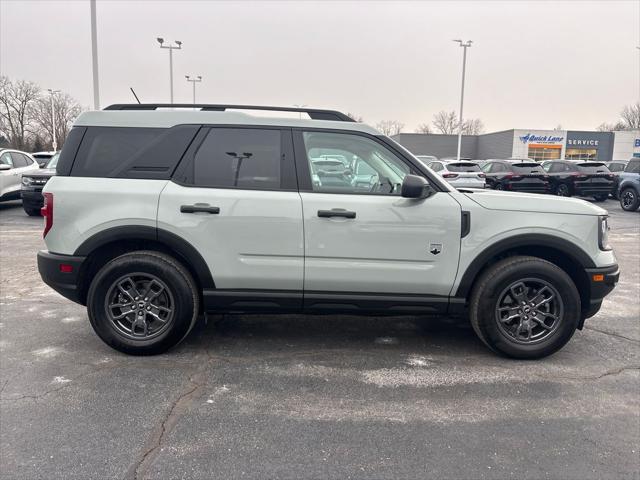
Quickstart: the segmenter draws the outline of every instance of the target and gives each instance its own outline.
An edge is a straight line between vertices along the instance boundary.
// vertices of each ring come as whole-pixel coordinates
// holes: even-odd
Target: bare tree
[[[604,122],[602,123],[596,127],[596,130],[602,132],[607,132],[623,130],[624,126],[622,122],[612,123]]]
[[[462,130],[462,133],[466,135],[478,135],[484,132],[484,126],[483,122],[479,119],[469,119],[464,122]]]
[[[622,121],[626,129],[631,130],[640,129],[640,102],[637,102],[636,104],[625,106],[621,113]]]
[[[436,129],[442,134],[453,134],[457,133],[459,123],[458,118],[455,111],[448,112],[444,111],[441,111],[434,115],[433,124]]]
[[[354,120],[359,123],[363,123],[364,121],[363,117],[353,113],[349,112],[346,115],[353,119]]]
[[[402,129],[404,128],[404,124],[398,121],[394,120],[384,120],[376,124],[376,128],[380,131],[385,135],[389,136],[394,135],[401,133]]]
[[[428,134],[432,133],[431,126],[427,123],[421,123],[423,124],[419,124],[415,130],[415,133],[419,133]]]
[[[557,126],[552,129],[555,131],[561,131],[563,130],[563,126],[560,124],[557,125]]]
[[[34,82],[20,81],[12,82],[7,76],[0,76],[0,133],[5,137],[13,148],[20,149],[25,149],[28,142],[29,130],[29,125],[31,121],[32,108],[40,93],[40,89]]]
[[[76,117],[82,112],[82,108],[76,100],[66,93],[59,93],[54,95],[53,108],[56,119],[56,126],[55,137],[58,148],[61,148],[67,136]],[[32,116],[34,120],[31,129],[32,133],[45,140],[45,149],[53,148],[53,144],[52,140],[54,135],[52,118],[51,101],[50,97],[47,95],[38,98],[34,103],[32,109]]]

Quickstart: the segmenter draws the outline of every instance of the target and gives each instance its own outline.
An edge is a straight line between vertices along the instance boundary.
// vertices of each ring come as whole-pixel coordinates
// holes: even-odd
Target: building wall
[[[612,159],[617,160],[625,160],[635,156],[636,157],[640,157],[640,130],[631,130],[629,131],[619,131],[613,132],[614,137],[613,144],[613,152]]]
[[[575,131],[567,131],[565,157],[566,159],[568,154],[567,150],[596,150],[597,157],[593,160],[604,161],[608,161],[612,159],[613,141],[613,134],[609,132]]]
[[[514,137],[513,130],[508,130],[506,131],[485,134],[478,136],[477,149],[477,159],[505,159],[511,157],[513,153],[513,147]]]
[[[432,155],[439,158],[448,157],[455,157],[457,154],[457,135],[428,134],[412,133],[401,133],[390,137],[403,146],[415,155]],[[462,135],[461,156],[474,159],[477,158],[477,147],[478,137],[471,135]]]
[[[559,158],[564,159],[565,155],[566,131],[562,130],[526,130],[518,129],[513,131],[513,147],[512,156],[518,158],[525,158],[529,157],[529,147],[536,146],[545,146],[549,148],[556,148],[561,151]]]

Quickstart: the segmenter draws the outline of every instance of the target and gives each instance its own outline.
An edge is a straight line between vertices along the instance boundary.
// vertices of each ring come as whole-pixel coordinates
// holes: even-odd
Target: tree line
[[[421,123],[414,131],[418,133],[458,134],[458,116],[455,111],[440,111],[434,115],[431,123]],[[640,129],[640,102],[624,107],[620,114],[620,118],[614,122],[604,122],[597,127],[596,130],[609,132],[614,131],[635,130]],[[378,130],[385,135],[395,135],[403,132],[405,124],[396,120],[382,120],[375,125]],[[468,119],[463,122],[462,131],[463,135],[476,135],[484,133],[485,129],[483,122],[479,119]],[[359,122],[364,122],[363,118],[357,114],[348,113],[347,115]],[[560,124],[553,129],[556,130],[563,130]]]
[[[55,133],[51,104],[51,95],[34,82],[22,80],[12,80],[5,76],[0,76],[0,147],[8,147],[31,152],[53,149],[53,140],[55,135],[57,147],[61,148],[75,119],[84,109],[75,99],[65,92],[58,92],[53,94],[53,113],[55,117]]]

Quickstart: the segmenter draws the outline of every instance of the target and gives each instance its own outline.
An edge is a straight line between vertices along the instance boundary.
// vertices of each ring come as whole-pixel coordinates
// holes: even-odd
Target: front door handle
[[[179,208],[181,213],[200,213],[198,212],[213,214],[220,214],[220,208],[203,203],[197,203],[193,205],[183,205]]]
[[[356,218],[356,212],[343,209],[339,208],[335,208],[330,210],[318,210],[317,215],[322,218],[340,217],[345,218],[352,219]]]

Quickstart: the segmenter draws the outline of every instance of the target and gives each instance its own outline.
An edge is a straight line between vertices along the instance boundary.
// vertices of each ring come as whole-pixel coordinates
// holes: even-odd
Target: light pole
[[[57,151],[56,128],[56,121],[54,105],[54,95],[60,92],[60,90],[56,90],[48,89],[50,96],[51,113],[52,121],[52,141],[53,151]]]
[[[453,41],[458,43],[463,49],[463,56],[462,79],[459,120],[458,131],[457,158],[457,161],[460,161],[461,153],[462,130],[463,128],[463,112],[464,92],[465,78],[466,62],[466,58],[467,48],[472,46],[472,39],[465,42],[461,40],[457,39]]]
[[[173,88],[173,50],[177,50],[181,49],[182,42],[177,40],[175,41],[175,45],[164,45],[164,40],[162,37],[158,37],[157,40],[160,45],[160,48],[167,49],[169,50],[169,58],[170,80],[170,103],[172,104],[174,103]]]
[[[301,108],[303,108],[307,106],[307,104],[297,105],[299,104],[294,104],[294,107]],[[298,112],[299,114],[299,119],[303,118],[301,116],[302,112]]]
[[[200,75],[195,78],[190,78],[190,76],[189,75],[185,75],[185,77],[187,81],[192,83],[193,89],[193,103],[195,107],[196,101],[196,83],[201,82],[202,82],[202,76],[200,76]]]
[[[91,32],[92,58],[93,93],[94,99],[94,109],[99,111],[99,87],[98,64],[97,39],[96,5],[96,0],[90,0]]]
[[[638,81],[639,93],[638,100],[640,103],[640,46],[636,46],[636,49],[638,49],[639,57],[639,76]]]

